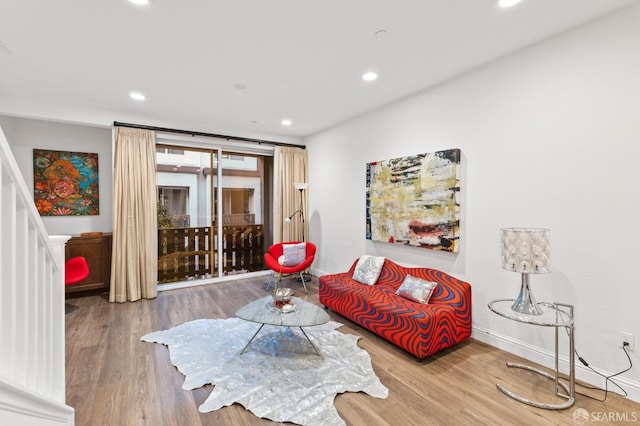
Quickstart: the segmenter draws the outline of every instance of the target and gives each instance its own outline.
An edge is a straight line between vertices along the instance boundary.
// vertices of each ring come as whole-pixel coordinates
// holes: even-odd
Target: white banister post
[[[61,347],[57,347],[52,348],[55,353],[52,354],[53,368],[52,372],[54,375],[52,383],[57,387],[51,391],[55,399],[62,402],[66,401],[65,388],[65,311],[64,307],[65,301],[64,267],[65,259],[65,248],[66,242],[72,237],[67,235],[48,236],[55,253],[57,265],[61,268],[54,268],[52,276],[52,296],[51,305],[53,322],[52,326],[53,330],[53,342],[61,343]]]

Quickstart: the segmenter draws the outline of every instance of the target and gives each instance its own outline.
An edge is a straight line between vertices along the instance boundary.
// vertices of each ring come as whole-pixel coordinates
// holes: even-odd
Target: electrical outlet
[[[619,346],[622,348],[626,342],[627,344],[626,349],[630,351],[634,351],[634,342],[635,338],[634,334],[626,332],[620,331],[619,334]]]

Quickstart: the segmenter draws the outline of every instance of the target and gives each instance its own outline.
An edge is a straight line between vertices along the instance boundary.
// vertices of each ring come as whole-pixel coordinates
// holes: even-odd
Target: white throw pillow
[[[384,263],[385,258],[367,255],[363,255],[358,261],[352,277],[352,279],[364,284],[370,285],[374,285],[377,281]]]
[[[300,243],[296,244],[283,244],[283,254],[285,259],[283,265],[291,267],[299,264],[303,262],[306,258],[306,243]]]
[[[437,286],[437,283],[424,280],[408,275],[407,275],[401,285],[395,293],[399,295],[416,302],[426,304],[429,300]]]

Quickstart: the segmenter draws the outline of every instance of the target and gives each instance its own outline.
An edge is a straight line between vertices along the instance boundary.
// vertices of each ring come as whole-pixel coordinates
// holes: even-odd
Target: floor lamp
[[[309,187],[309,183],[294,183],[294,187],[299,191],[300,195],[300,204],[299,209],[289,216],[285,218],[285,222],[290,223],[293,217],[297,214],[301,215],[300,216],[302,228],[302,237],[301,241],[306,243],[305,236],[305,227],[304,212],[303,195],[303,191]],[[305,273],[305,279],[307,276],[310,281],[310,275]],[[297,279],[301,282],[301,277]]]
[[[303,199],[303,191],[308,188],[309,184],[307,183],[294,183],[294,187],[299,190],[300,196],[300,205],[299,209],[289,216],[285,218],[285,222],[290,223],[295,215],[298,214],[300,215],[302,228],[302,237],[301,241],[306,243],[305,236],[305,222],[304,218]]]

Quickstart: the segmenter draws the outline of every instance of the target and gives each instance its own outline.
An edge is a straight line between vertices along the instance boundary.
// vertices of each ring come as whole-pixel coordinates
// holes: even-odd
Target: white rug
[[[306,425],[344,425],[333,404],[336,394],[347,392],[364,392],[376,398],[387,398],[388,390],[380,381],[373,370],[368,353],[357,346],[358,337],[336,331],[341,324],[332,321],[320,326],[305,328],[306,333],[319,349],[322,356],[318,356],[298,328],[265,326],[242,355],[238,355],[260,326],[237,318],[225,319],[207,319],[192,321],[170,329],[151,333],[142,337],[143,341],[160,343],[168,346],[171,361],[185,377],[183,390],[190,390],[213,383],[214,389],[207,399],[199,408],[199,412],[210,412],[238,402],[257,416],[279,422],[290,422]]]

